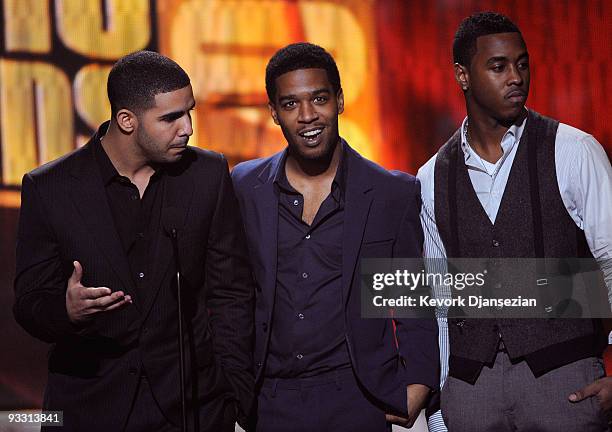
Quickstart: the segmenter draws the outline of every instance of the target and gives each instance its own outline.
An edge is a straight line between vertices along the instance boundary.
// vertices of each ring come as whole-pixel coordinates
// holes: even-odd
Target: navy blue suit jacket
[[[416,178],[405,173],[391,172],[363,158],[345,143],[344,147],[348,170],[345,194],[345,216],[342,247],[342,286],[345,309],[346,339],[353,368],[360,382],[370,394],[392,411],[407,414],[406,385],[419,382],[437,390],[439,383],[439,357],[436,319],[396,319],[396,331],[391,319],[361,319],[359,258],[421,257],[422,233],[419,216],[420,208],[420,184]],[[254,356],[257,380],[261,378],[266,359],[270,333],[269,328],[275,296],[277,264],[278,202],[273,180],[284,156],[282,151],[271,157],[244,162],[234,168],[232,176],[245,226],[254,275],[257,282],[255,325],[256,340]]]

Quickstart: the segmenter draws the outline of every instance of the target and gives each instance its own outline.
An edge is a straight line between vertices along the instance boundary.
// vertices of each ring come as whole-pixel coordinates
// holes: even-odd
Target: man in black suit
[[[251,353],[253,284],[247,258],[243,228],[226,161],[222,155],[186,146],[192,132],[191,113],[195,103],[188,75],[172,60],[153,52],[141,51],[120,59],[111,70],[107,83],[112,112],[111,121],[104,123],[85,146],[24,176],[17,246],[16,299],[13,311],[18,322],[33,336],[53,344],[49,358],[49,374],[43,409],[63,411],[64,431],[178,431],[180,416],[178,327],[175,271],[180,262],[183,301],[187,374],[188,430],[233,431],[236,415],[249,411],[253,385]]]
[[[343,112],[344,102],[339,73],[333,58],[322,47],[300,42],[283,48],[272,57],[266,69],[266,85],[272,118],[281,128],[288,145],[287,149],[271,157],[238,164],[232,174],[245,224],[250,254],[257,284],[255,321],[257,382],[260,387],[256,431],[390,431],[390,422],[411,426],[438,381],[437,325],[434,319],[395,320],[397,332],[391,319],[365,319],[361,317],[360,258],[421,257],[422,234],[419,221],[419,184],[414,177],[401,173],[391,173],[360,156],[338,134],[338,115]]]

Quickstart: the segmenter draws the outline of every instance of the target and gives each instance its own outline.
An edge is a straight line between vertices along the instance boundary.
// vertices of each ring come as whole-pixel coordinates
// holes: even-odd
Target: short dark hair
[[[460,24],[455,35],[453,43],[453,62],[469,67],[472,59],[476,52],[476,42],[478,37],[493,34],[515,32],[521,34],[519,28],[507,17],[498,13],[487,11],[474,14],[464,19]]]
[[[340,75],[336,64],[333,58],[326,50],[319,46],[314,44],[303,42],[288,45],[277,51],[269,61],[266,70],[266,91],[270,102],[274,102],[276,95],[276,79],[283,74],[297,70],[315,68],[325,70],[329,81],[336,95],[341,88]]]
[[[184,70],[175,62],[169,58],[152,51],[138,51],[125,56],[118,60],[112,68],[108,77],[107,86],[107,91],[113,118],[120,109],[127,109],[136,113],[154,106],[155,95],[169,92],[183,88],[190,84],[190,79]]]

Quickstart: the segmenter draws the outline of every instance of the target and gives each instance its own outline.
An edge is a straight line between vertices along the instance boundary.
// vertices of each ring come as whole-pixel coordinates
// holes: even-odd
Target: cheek
[[[280,126],[283,131],[287,131],[291,130],[291,127],[294,123],[292,116],[285,114],[285,115],[277,117],[278,121],[278,125]]]
[[[503,93],[503,84],[500,83],[500,81],[489,77],[485,77],[485,79],[482,79],[477,82],[472,84],[472,87],[480,100],[492,102],[494,101],[498,101]]]

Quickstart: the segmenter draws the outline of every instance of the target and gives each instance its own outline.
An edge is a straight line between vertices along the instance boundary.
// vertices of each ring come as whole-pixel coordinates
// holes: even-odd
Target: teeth
[[[315,130],[309,131],[302,134],[302,136],[307,137],[313,137],[321,133],[321,129],[317,129]]]

